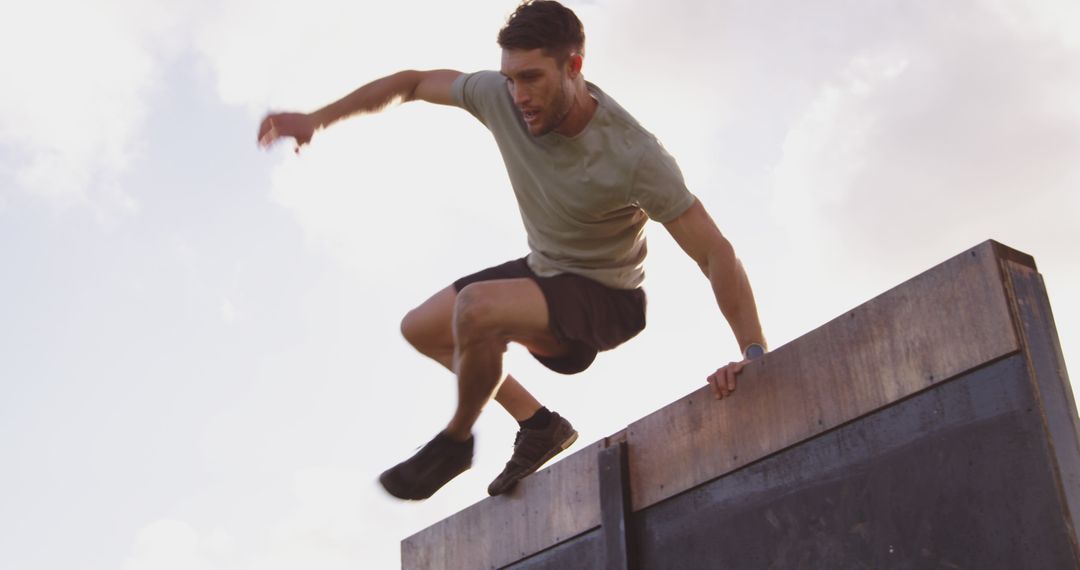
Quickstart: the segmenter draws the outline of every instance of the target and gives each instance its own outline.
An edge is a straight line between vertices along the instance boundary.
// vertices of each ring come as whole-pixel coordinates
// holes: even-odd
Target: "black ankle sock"
[[[550,424],[552,417],[552,413],[547,407],[541,407],[534,415],[524,421],[518,422],[521,427],[535,430],[547,428]]]

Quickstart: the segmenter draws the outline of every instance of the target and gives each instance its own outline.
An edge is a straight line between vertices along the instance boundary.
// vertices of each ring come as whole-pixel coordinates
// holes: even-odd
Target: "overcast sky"
[[[383,496],[374,479],[445,425],[455,400],[452,376],[414,352],[397,333],[403,313],[459,276],[525,254],[525,237],[497,150],[483,126],[462,110],[411,104],[337,125],[297,157],[286,144],[266,153],[255,148],[257,122],[268,109],[311,110],[370,80],[403,68],[497,69],[496,33],[515,2],[156,1],[122,0],[3,2],[0,27],[0,449],[0,567],[13,569],[252,570],[397,567],[399,540],[476,501],[509,456],[516,425],[495,406],[480,419],[475,467],[424,504],[403,504]],[[569,1],[586,25],[586,74],[660,137],[742,258],[754,285],[766,334],[774,348],[977,243],[992,238],[1034,255],[1046,279],[1068,363],[1080,355],[1080,191],[1080,5],[1075,0],[807,1]],[[706,375],[739,351],[699,272],[659,225],[650,225],[649,329],[578,377],[557,377],[514,349],[507,368],[578,427],[585,444],[701,386]]]

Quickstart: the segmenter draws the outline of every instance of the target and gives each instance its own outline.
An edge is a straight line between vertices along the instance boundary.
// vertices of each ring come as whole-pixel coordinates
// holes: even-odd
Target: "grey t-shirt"
[[[503,75],[492,70],[462,75],[454,83],[451,91],[454,103],[470,112],[492,132],[504,159],[528,237],[530,268],[542,277],[571,272],[615,288],[630,289],[640,286],[644,278],[643,263],[647,253],[644,226],[648,218],[665,223],[683,214],[696,200],[687,189],[677,164],[656,139],[611,98],[591,83],[587,87],[598,103],[595,114],[582,132],[571,138],[553,132],[537,137],[531,135],[512,100]]]

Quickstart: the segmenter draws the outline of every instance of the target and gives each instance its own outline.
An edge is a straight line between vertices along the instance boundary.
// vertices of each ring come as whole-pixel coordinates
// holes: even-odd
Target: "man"
[[[473,446],[471,430],[486,402],[493,397],[520,423],[512,458],[487,490],[494,496],[505,492],[575,441],[578,434],[567,420],[543,406],[520,383],[502,371],[502,358],[509,342],[522,344],[545,366],[564,375],[585,371],[599,351],[611,349],[637,334],[645,327],[645,296],[641,286],[646,249],[643,228],[648,218],[660,222],[708,277],[719,305],[744,353],[744,359],[722,367],[707,378],[720,399],[736,390],[735,377],[752,355],[763,352],[765,343],[748,279],[733,250],[700,203],[685,187],[679,168],[658,142],[606,93],[583,79],[584,31],[575,14],[555,1],[533,0],[520,4],[498,36],[502,54],[501,72],[405,71],[374,81],[312,114],[284,113],[267,115],[260,127],[259,140],[264,147],[283,137],[293,137],[298,148],[310,141],[315,131],[354,114],[379,111],[398,100],[461,106],[486,125],[497,141],[517,198],[530,249],[528,256],[463,277],[405,315],[401,332],[415,348],[457,374],[458,406],[448,426],[411,458],[384,472],[379,480],[389,493],[403,499],[424,500],[471,465]]]

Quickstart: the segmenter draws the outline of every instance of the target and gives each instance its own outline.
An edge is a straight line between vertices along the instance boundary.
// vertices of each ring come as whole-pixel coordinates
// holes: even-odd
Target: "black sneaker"
[[[473,454],[474,437],[464,442],[458,442],[441,432],[437,436],[424,446],[410,458],[380,474],[379,481],[388,493],[397,498],[409,500],[420,500],[428,498],[455,477],[470,468]]]
[[[502,472],[488,487],[489,495],[495,496],[511,490],[519,480],[532,473],[556,455],[574,443],[578,437],[578,433],[574,430],[571,424],[557,413],[553,412],[548,428],[540,429],[520,428],[515,438],[513,454]]]

